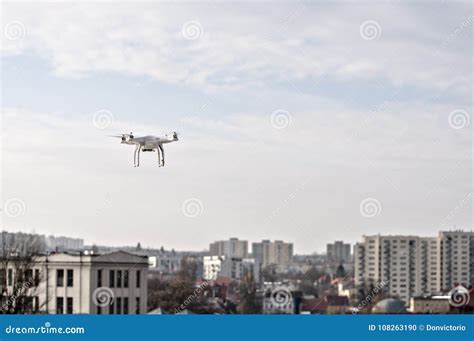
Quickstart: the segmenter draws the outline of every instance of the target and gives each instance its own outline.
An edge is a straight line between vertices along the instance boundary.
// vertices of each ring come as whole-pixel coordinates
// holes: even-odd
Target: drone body
[[[159,167],[164,166],[164,153],[163,144],[170,143],[178,140],[178,134],[174,132],[168,135],[162,136],[154,136],[150,135],[141,137],[137,137],[133,135],[133,133],[128,134],[116,135],[112,136],[121,138],[121,144],[135,145],[136,147],[134,153],[134,167],[139,167],[140,161],[140,152],[152,152],[157,151],[158,157],[158,161]]]

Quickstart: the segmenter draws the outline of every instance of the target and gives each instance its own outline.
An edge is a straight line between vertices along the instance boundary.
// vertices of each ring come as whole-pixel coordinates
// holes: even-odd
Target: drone
[[[150,135],[141,137],[135,137],[132,132],[130,134],[112,135],[110,137],[116,137],[121,138],[121,144],[135,145],[136,147],[134,153],[134,167],[139,167],[140,163],[140,152],[152,152],[157,151],[159,167],[163,167],[165,163],[164,157],[164,153],[163,144],[170,143],[178,140],[178,132],[173,132],[172,134],[168,134],[164,136],[154,136]]]

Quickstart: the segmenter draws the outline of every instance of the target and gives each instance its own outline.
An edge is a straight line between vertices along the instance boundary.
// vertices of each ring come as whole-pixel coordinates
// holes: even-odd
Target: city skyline
[[[323,252],[328,241],[341,240],[354,244],[365,233],[432,235],[431,231],[456,228],[472,229],[472,67],[470,3],[442,3],[419,4],[394,2],[358,4],[303,1],[276,5],[261,3],[222,4],[206,3],[184,4],[153,3],[131,4],[88,3],[71,5],[59,3],[2,3],[1,58],[2,85],[0,105],[1,225],[9,230],[54,235],[70,235],[97,244],[127,245],[131,242],[153,247],[168,245],[181,250],[203,250],[212,241],[238,236],[250,241],[283,240],[295,244],[295,253]],[[157,168],[155,155],[143,155],[140,169],[132,168],[131,149],[106,135],[129,132],[160,135],[178,130],[181,139],[166,148],[166,168]]]

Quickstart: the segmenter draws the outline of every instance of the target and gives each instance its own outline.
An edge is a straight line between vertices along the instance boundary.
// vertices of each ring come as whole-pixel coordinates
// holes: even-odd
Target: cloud
[[[36,54],[49,61],[59,77],[86,77],[92,73],[106,72],[151,77],[162,82],[184,84],[212,91],[251,86],[265,86],[269,83],[282,82],[319,81],[322,77],[339,81],[377,79],[394,86],[441,90],[456,94],[468,95],[470,91],[470,65],[469,50],[462,47],[470,42],[468,29],[452,30],[466,21],[464,4],[438,4],[429,9],[413,4],[375,4],[358,6],[346,3],[330,4],[300,2],[275,6],[268,4],[225,4],[219,7],[212,4],[175,4],[157,3],[127,4],[89,3],[72,5],[66,4],[5,4],[5,22],[18,21],[24,25],[26,34],[19,40],[2,39],[3,55]],[[381,29],[375,40],[366,40],[361,37],[360,26],[367,21],[375,22]],[[189,40],[183,34],[183,25],[190,22],[198,22],[201,28],[197,39]],[[450,15],[436,20],[443,11]]]

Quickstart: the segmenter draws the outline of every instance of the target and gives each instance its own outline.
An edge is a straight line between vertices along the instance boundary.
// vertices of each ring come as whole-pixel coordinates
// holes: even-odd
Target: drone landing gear
[[[141,147],[142,146],[138,145],[137,146],[134,153],[134,167],[139,167],[140,161],[140,155]]]
[[[158,154],[159,156],[161,151],[161,165],[159,166],[164,167],[165,163],[165,159],[163,146],[161,145],[159,145],[158,152]]]

